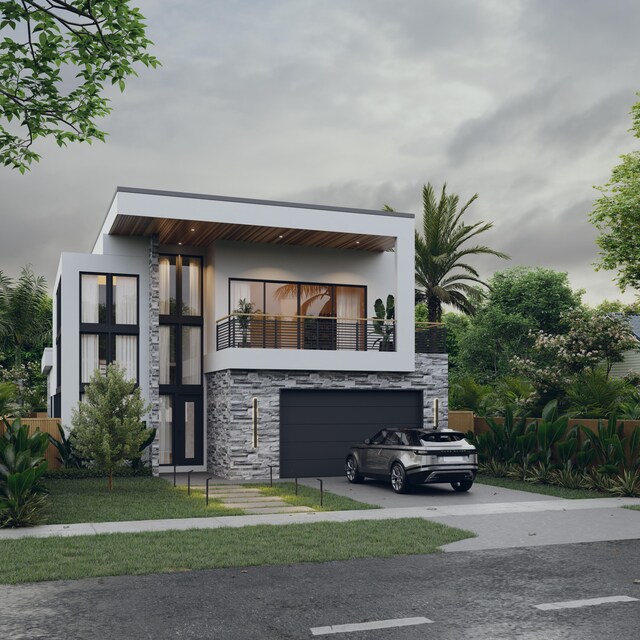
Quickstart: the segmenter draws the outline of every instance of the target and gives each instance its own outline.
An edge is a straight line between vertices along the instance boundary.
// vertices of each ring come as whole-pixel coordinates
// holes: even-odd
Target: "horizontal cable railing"
[[[360,318],[343,318],[320,316],[278,316],[263,314],[247,314],[235,313],[218,320],[216,342],[217,350],[229,348],[251,348],[360,351],[372,350],[395,351],[395,336],[396,326],[394,321]]]
[[[441,323],[423,323],[417,322],[415,326],[415,349],[416,353],[446,353],[446,327]]]
[[[380,320],[373,318],[344,318],[320,316],[279,316],[255,313],[251,314],[234,313],[217,320],[216,350],[231,348],[257,348],[280,349],[365,351],[371,350],[388,351],[396,351],[396,323],[392,320]],[[416,323],[415,332],[415,349],[417,353],[446,353],[446,329],[442,323]]]

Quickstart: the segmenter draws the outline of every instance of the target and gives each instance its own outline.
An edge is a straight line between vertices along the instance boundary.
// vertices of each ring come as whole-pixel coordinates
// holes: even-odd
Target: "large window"
[[[128,378],[138,382],[139,375],[138,368],[138,276],[132,275],[81,273],[80,281],[80,395],[84,392],[84,387],[90,380],[96,370],[104,373],[108,364],[113,362],[123,368]]]
[[[296,282],[229,279],[229,313],[235,312],[243,301],[253,304],[253,312],[287,317],[298,316],[313,316],[352,319],[363,319],[366,314],[366,286],[340,285],[321,283],[304,283]]]
[[[160,389],[161,399],[159,436],[160,442],[160,465],[203,464],[202,408],[202,258],[197,256],[159,255],[160,319]]]

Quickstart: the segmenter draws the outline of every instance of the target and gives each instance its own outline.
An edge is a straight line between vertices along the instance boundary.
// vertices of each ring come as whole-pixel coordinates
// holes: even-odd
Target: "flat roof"
[[[210,200],[223,202],[244,203],[260,205],[297,208],[321,210],[361,214],[385,216],[404,218],[413,218],[416,216],[411,213],[395,212],[357,208],[352,208],[305,203],[300,203],[281,201],[233,197],[173,191],[138,188],[132,187],[118,186],[112,200],[116,197],[117,193],[131,193],[195,199]]]

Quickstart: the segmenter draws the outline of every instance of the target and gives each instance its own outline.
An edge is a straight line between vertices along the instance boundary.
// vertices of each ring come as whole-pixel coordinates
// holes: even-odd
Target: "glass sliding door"
[[[366,350],[366,321],[362,320],[365,316],[365,292],[363,287],[335,286],[335,294],[337,323],[336,334],[336,348],[348,350]]]

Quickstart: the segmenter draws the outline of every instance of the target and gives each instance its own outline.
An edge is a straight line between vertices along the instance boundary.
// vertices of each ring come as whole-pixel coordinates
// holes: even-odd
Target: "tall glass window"
[[[107,276],[99,274],[82,274],[81,279],[81,322],[86,323],[99,324],[103,324],[107,323]]]
[[[195,406],[195,402],[189,401],[184,403],[184,446],[185,452],[184,457],[188,459],[195,457],[195,430],[196,425]]]
[[[137,348],[137,336],[133,335],[115,335],[115,355],[114,362],[124,370],[127,379],[137,381],[138,377],[137,363],[138,359]]]
[[[177,292],[176,269],[176,256],[160,256],[159,261],[159,279],[160,299],[159,303],[160,311],[160,315],[177,315]]]
[[[82,273],[80,277],[80,352],[80,393],[84,393],[84,387],[90,380],[96,370],[104,375],[108,364],[114,362],[123,368],[128,379],[138,382],[138,277],[134,275],[122,275]]]
[[[171,325],[160,325],[160,347],[159,351],[160,355],[160,384],[172,385],[176,385],[176,327]]]
[[[129,276],[113,276],[112,281],[113,285],[113,316],[112,320],[114,324],[127,325],[137,325],[137,278]]]
[[[198,326],[182,326],[182,385],[201,385],[201,328]]]
[[[173,460],[172,450],[173,428],[173,395],[160,395],[160,402],[159,431],[159,464],[164,465],[172,464]]]
[[[89,383],[96,370],[99,370],[100,374],[105,374],[108,358],[108,336],[105,334],[81,334],[81,383]]]
[[[181,267],[182,315],[193,316],[201,316],[201,287],[200,283],[201,275],[201,259],[196,257],[183,257]]]

